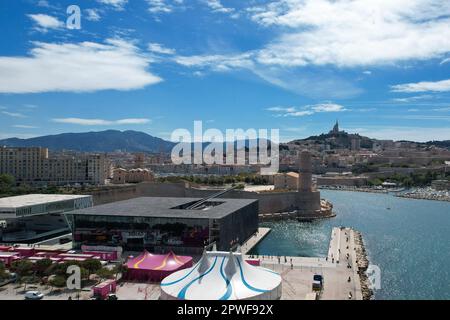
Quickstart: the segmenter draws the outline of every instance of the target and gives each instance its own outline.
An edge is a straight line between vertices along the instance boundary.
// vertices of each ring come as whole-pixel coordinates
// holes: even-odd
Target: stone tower
[[[298,191],[301,192],[308,192],[312,191],[312,170],[311,155],[307,150],[303,150],[300,154],[299,159],[299,176]]]
[[[320,215],[321,204],[320,199],[320,192],[316,190],[313,190],[312,183],[312,165],[311,156],[310,152],[305,150],[300,152],[299,159],[299,179],[297,197],[296,203],[297,205],[297,215],[303,217],[311,215]]]

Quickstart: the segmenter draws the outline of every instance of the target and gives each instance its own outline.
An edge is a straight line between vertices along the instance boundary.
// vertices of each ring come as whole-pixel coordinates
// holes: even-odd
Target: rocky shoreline
[[[450,202],[450,192],[448,191],[440,191],[429,188],[422,188],[420,189],[414,189],[414,190],[402,193],[396,195],[397,197],[426,200],[445,201]]]
[[[368,268],[369,264],[368,256],[366,251],[361,233],[357,231],[354,231],[355,237],[355,245],[357,260],[358,271],[357,271],[360,278],[361,286],[361,291],[363,296],[363,300],[370,300],[373,296],[373,291],[370,287],[370,282],[366,272]]]

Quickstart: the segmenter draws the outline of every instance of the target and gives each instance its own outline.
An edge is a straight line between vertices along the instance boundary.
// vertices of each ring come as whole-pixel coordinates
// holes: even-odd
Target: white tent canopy
[[[170,275],[161,282],[161,299],[166,300],[180,299],[183,300],[241,300],[245,299],[264,300],[275,300],[281,298],[281,288],[282,280],[279,274],[268,269],[251,265],[244,261],[241,253],[222,252],[215,251],[211,252],[205,252],[199,262],[191,268],[181,270]]]

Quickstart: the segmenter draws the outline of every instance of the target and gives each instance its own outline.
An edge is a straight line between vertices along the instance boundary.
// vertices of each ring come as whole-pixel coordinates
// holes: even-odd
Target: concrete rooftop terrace
[[[252,199],[236,199],[216,198],[207,201],[221,204],[213,206],[205,210],[191,210],[174,208],[201,200],[201,198],[185,198],[163,197],[141,197],[92,207],[87,209],[77,210],[70,212],[71,215],[92,215],[111,216],[134,217],[156,217],[179,218],[192,218],[219,219],[231,214],[240,209],[252,204],[257,203],[258,200]]]
[[[0,198],[0,209],[15,209],[19,208],[50,203],[71,200],[86,198],[93,197],[88,195],[71,195],[49,194],[30,194],[26,195],[16,196],[10,197]]]

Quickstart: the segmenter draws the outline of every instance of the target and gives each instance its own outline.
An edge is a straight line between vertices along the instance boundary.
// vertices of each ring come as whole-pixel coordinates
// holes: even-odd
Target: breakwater
[[[365,247],[362,235],[359,231],[354,231],[354,238],[356,255],[357,259],[356,262],[358,269],[358,274],[360,279],[361,285],[361,289],[364,300],[370,300],[373,296],[373,292],[370,286],[370,282],[368,277],[366,273],[369,265],[369,261]]]

